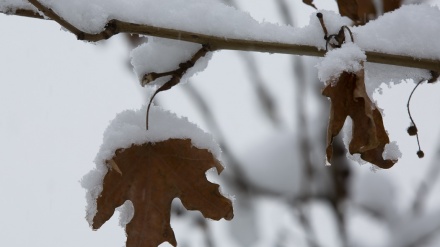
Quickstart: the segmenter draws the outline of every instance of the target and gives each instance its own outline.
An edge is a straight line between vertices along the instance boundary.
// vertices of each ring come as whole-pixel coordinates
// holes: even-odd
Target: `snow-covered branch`
[[[202,44],[209,45],[212,50],[237,50],[287,54],[313,56],[321,57],[325,55],[325,50],[321,47],[315,45],[305,44],[300,44],[308,42],[297,42],[293,43],[276,41],[270,41],[265,38],[261,39],[258,37],[252,39],[238,35],[231,36],[223,35],[207,34],[203,32],[191,31],[166,27],[157,25],[143,24],[115,19],[110,19],[100,31],[95,33],[83,31],[78,27],[65,19],[51,8],[46,6],[37,0],[28,0],[37,9],[33,9],[26,5],[18,8],[15,6],[10,7],[0,6],[0,11],[7,14],[54,20],[63,27],[73,33],[80,40],[84,40],[94,42],[107,39],[119,33],[138,34],[180,40]],[[386,64],[440,71],[440,60],[425,58],[414,56],[397,54],[392,54],[385,52],[372,51],[367,49],[365,52],[368,62]],[[297,34],[304,35],[304,32]],[[325,44],[324,39],[321,43]],[[230,33],[234,33],[233,29]]]

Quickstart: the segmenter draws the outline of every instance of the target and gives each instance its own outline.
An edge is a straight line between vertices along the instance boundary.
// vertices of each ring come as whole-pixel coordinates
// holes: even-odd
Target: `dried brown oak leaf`
[[[321,94],[330,98],[331,102],[330,118],[327,133],[327,146],[326,150],[327,160],[330,164],[333,151],[332,145],[333,139],[341,130],[347,117],[350,116],[353,122],[352,129],[352,138],[349,145],[349,154],[359,153],[362,159],[384,169],[391,168],[398,160],[384,160],[382,156],[385,146],[389,141],[387,133],[384,127],[382,117],[380,112],[371,101],[366,92],[364,81],[364,70],[355,73],[343,72],[336,83],[328,83]]]
[[[303,3],[312,7],[316,9],[317,9],[313,2],[313,0],[303,0]]]
[[[358,9],[358,4],[357,0],[337,0],[338,8],[341,16],[345,16],[356,22],[357,21],[359,20]]]
[[[102,194],[97,198],[97,213],[93,220],[93,229],[98,229],[113,215],[115,208],[119,207],[127,200],[132,201],[135,211],[132,220],[126,226],[127,240],[126,247],[155,247],[166,241],[175,246],[177,245],[173,230],[170,225],[170,218],[171,202],[177,196],[188,210],[199,210],[205,217],[217,220],[224,218],[228,220],[233,218],[232,202],[219,193],[219,185],[208,182],[205,173],[209,169],[215,167],[219,173],[224,169],[208,150],[193,147],[189,139],[170,139],[165,141],[154,143],[146,143],[142,145],[133,145],[129,148],[117,150],[110,163],[112,167],[104,177]]]
[[[373,0],[337,0],[338,8],[341,16],[345,16],[349,18],[354,21],[358,25],[363,25],[369,21],[377,18],[378,12],[375,7],[377,1]],[[379,1],[383,8],[383,13],[389,12],[399,8],[402,4],[402,0],[383,0]]]

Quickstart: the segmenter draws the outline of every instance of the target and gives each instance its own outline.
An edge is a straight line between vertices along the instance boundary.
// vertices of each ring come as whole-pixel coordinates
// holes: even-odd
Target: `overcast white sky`
[[[0,15],[0,171],[1,218],[0,225],[0,246],[124,246],[125,236],[115,217],[95,233],[90,229],[85,219],[85,192],[78,183],[81,177],[94,167],[93,160],[100,146],[103,132],[116,113],[126,109],[138,109],[145,101],[143,90],[139,85],[135,76],[127,67],[129,52],[120,37],[114,37],[101,46],[77,41],[73,35],[64,31],[54,22],[19,17]],[[389,89],[385,88],[382,96],[378,97],[381,108],[385,109],[386,121],[393,126],[388,128],[391,138],[398,141],[404,157],[392,170],[382,172],[397,181],[404,194],[400,200],[408,200],[413,190],[435,153],[435,145],[440,136],[438,130],[440,123],[437,106],[440,102],[438,85],[421,86],[413,98],[413,113],[419,127],[422,146],[427,158],[420,160],[414,155],[417,150],[415,139],[407,136],[405,130],[409,123],[406,112],[406,101],[413,84],[409,84]],[[246,94],[250,85],[234,52],[216,52],[206,71],[193,79],[194,85],[209,96],[217,116],[233,149],[242,152],[248,151],[250,145],[272,134],[274,130],[264,123],[249,122],[248,119],[258,119],[259,112],[255,107],[255,99]],[[269,91],[279,96],[279,103],[289,105],[281,108],[286,114],[292,107],[290,74],[286,74],[289,56],[279,55],[257,54],[258,63],[263,67],[262,74],[273,83]],[[182,91],[176,88],[157,97],[166,108],[184,116],[206,129],[205,124]],[[258,20],[279,21],[276,9],[266,1],[246,0],[239,4]],[[297,14],[298,25],[306,25],[312,9],[297,3],[294,7]],[[294,119],[285,119],[285,125],[295,125]],[[438,201],[431,201],[431,207],[440,206]],[[326,9],[335,9],[336,4],[332,4]],[[358,169],[369,170],[364,165]]]

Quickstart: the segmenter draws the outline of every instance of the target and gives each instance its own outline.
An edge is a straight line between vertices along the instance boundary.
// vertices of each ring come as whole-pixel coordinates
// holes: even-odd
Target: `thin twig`
[[[57,22],[62,26],[77,36],[78,39],[94,42],[107,39],[119,33],[124,33],[145,35],[180,40],[202,44],[209,44],[213,50],[237,50],[300,55],[324,57],[326,50],[316,47],[307,45],[295,44],[281,43],[257,40],[249,40],[208,35],[180,30],[158,27],[152,25],[131,23],[113,19],[108,22],[103,31],[99,33],[94,34],[83,32],[66,21],[49,8],[46,7],[36,0],[28,0],[33,4],[47,17]],[[369,51],[365,51],[368,62],[386,64],[416,68],[427,69],[434,71],[440,71],[440,61],[431,59],[421,58],[376,52]],[[17,10],[15,13],[22,11],[33,11],[31,10]],[[6,14],[14,14],[10,10]],[[31,17],[39,18],[37,14]]]
[[[182,77],[189,69],[193,67],[198,60],[206,55],[212,49],[207,45],[203,45],[202,48],[197,51],[191,58],[191,59],[183,63],[179,64],[179,68],[173,71],[162,73],[151,73],[144,75],[141,83],[143,87],[144,86],[156,79],[160,77],[172,75],[171,79],[157,89],[151,97],[147,108],[146,119],[146,128],[148,131],[149,121],[149,112],[151,104],[156,95],[160,92],[165,91],[170,89],[179,83]]]
[[[410,110],[410,101],[412,97],[413,94],[419,85],[424,81],[426,81],[423,79],[419,81],[412,91],[408,99],[407,105],[407,109],[410,120],[412,125],[410,128],[412,128],[415,130],[415,134],[417,139],[417,142],[419,150],[418,149],[417,155],[420,157],[418,158],[423,158],[424,154],[422,150],[421,149],[420,144],[419,137],[416,124],[415,123],[412,117]]]

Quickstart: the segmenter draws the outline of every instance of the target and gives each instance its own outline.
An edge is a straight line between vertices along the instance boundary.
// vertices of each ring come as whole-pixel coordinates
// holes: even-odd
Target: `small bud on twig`
[[[413,125],[409,127],[408,126],[407,131],[410,136],[414,136],[417,135],[418,131],[416,126]]]

